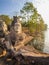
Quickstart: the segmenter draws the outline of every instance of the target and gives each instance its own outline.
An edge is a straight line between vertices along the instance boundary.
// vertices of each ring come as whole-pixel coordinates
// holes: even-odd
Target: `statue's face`
[[[6,26],[5,22],[1,21],[3,22],[0,22],[0,31],[3,30],[3,31],[7,31],[7,24]]]
[[[19,23],[15,23],[14,28],[14,30],[18,33],[20,33],[21,28],[21,24]]]

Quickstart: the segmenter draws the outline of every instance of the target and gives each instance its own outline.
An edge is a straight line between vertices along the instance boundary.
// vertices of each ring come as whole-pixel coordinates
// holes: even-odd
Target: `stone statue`
[[[4,40],[2,41],[2,44],[4,46],[4,48],[9,51],[10,50],[10,52],[12,52],[15,55],[16,52],[15,50],[14,47],[16,47],[18,43],[23,43],[23,40],[25,39],[26,36],[26,34],[22,32],[22,27],[19,18],[14,16],[12,24],[11,24],[10,32],[8,34],[6,33],[6,35],[4,36]],[[3,28],[5,32],[7,29],[5,27],[6,27],[6,25],[4,25],[4,28]],[[4,23],[5,24],[5,23]],[[4,28],[5,28],[5,29]]]
[[[22,27],[21,23],[19,19],[19,17],[14,16],[13,19],[13,23],[12,21],[11,28],[10,35],[13,43],[15,44],[15,42],[19,43],[21,41],[25,38],[26,35],[22,32]]]
[[[11,24],[15,32],[18,34],[22,33],[22,29],[20,21],[18,17],[14,16],[13,15],[13,20],[12,24]]]
[[[1,52],[0,53],[2,53],[4,49],[4,46],[3,41],[5,40],[5,36],[8,32],[7,33],[8,28],[7,30],[7,26],[5,22],[6,21],[0,20],[0,48]]]

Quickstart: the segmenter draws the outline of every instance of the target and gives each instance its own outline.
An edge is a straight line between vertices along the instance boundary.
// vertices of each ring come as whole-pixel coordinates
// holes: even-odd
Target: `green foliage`
[[[21,9],[23,10],[20,10],[21,15],[23,18],[22,17],[23,21],[25,21],[23,20],[28,21],[29,20],[31,15],[33,14],[31,13],[34,13],[35,8],[34,7],[32,3],[33,2],[27,2],[23,5],[25,6]]]
[[[33,2],[26,2],[24,5],[24,6],[21,11],[28,12],[33,12],[34,8],[33,4],[31,3]]]
[[[26,2],[24,6],[21,11],[22,21],[23,19],[22,24],[23,27],[28,27],[28,29],[31,35],[34,36],[34,41],[33,39],[30,43],[29,41],[29,45],[33,46],[37,49],[41,51],[43,50],[44,46],[44,37],[43,30],[44,32],[47,28],[47,24],[45,24],[43,19],[39,13],[38,13],[36,8],[35,8],[31,2]],[[30,15],[29,16],[29,14],[30,14]],[[27,19],[26,20],[26,18],[27,18]]]
[[[35,31],[40,32],[46,30],[47,26],[48,25],[44,24],[43,18],[41,16],[37,11],[35,7],[33,6],[32,2],[27,2],[23,5],[25,6],[21,9],[23,10],[20,10],[21,14],[22,14],[22,18],[24,23],[22,24],[25,28],[27,26],[31,33],[32,32],[37,32]]]
[[[8,26],[11,22],[11,20],[9,16],[7,15],[0,15],[0,19],[4,21],[5,21],[5,22]]]
[[[48,27],[46,23],[45,26],[44,30],[47,30],[47,26]]]

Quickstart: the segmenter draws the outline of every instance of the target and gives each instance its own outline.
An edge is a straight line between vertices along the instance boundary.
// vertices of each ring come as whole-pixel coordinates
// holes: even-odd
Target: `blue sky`
[[[23,6],[26,1],[30,1],[33,2],[34,6],[36,7],[38,11],[41,15],[43,18],[46,24],[47,23],[49,27],[49,0],[0,0],[0,16],[2,14],[6,14],[10,16],[15,15],[16,12],[20,12],[19,11]]]
[[[10,15],[10,16],[15,14],[15,12],[18,12],[23,6],[26,1],[27,0],[0,0],[0,14],[5,14]]]
[[[13,12],[19,11],[23,6],[25,0],[20,0],[22,1],[18,0],[0,0],[0,14],[4,14],[11,15],[15,13]]]

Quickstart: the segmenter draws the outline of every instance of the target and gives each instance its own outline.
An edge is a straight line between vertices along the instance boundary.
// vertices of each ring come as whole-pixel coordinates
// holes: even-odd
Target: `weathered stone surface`
[[[5,54],[0,56],[0,65],[49,65],[49,54],[47,54],[37,51],[34,47],[26,46],[25,46],[29,41],[33,39],[33,37],[25,34],[26,33],[22,32],[22,28],[20,23],[19,20],[19,18],[18,20],[15,16],[14,19],[14,23],[12,24],[14,24],[12,28],[11,29],[10,33],[5,37],[7,39],[4,40],[4,44],[5,43],[7,48],[6,49],[8,53],[7,54],[5,50]],[[12,46],[11,42],[11,39],[13,42],[13,39],[15,44],[13,45]],[[6,24],[4,27],[5,27],[4,31],[8,29],[6,29]],[[10,48],[10,52],[8,51]],[[10,47],[10,43],[11,45]],[[14,30],[13,31],[13,29],[14,29]],[[15,32],[14,33],[14,31],[15,31]]]
[[[7,26],[5,22],[1,20],[0,21],[0,31],[3,31],[5,34],[7,31]]]
[[[20,21],[18,17],[14,16],[13,19],[14,19],[12,23],[12,26],[16,33],[18,34],[22,33],[22,27]]]
[[[36,57],[28,56],[24,56],[20,54],[21,55],[17,55],[15,60],[14,56],[12,59],[8,59],[5,61],[3,56],[0,60],[0,64],[3,65],[49,65],[49,57]]]

